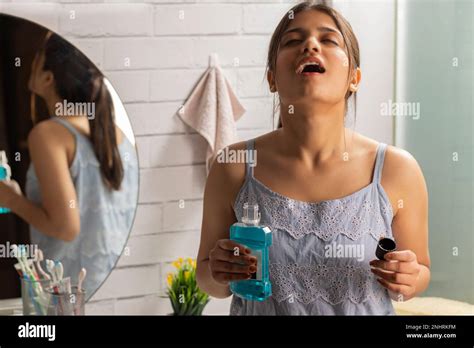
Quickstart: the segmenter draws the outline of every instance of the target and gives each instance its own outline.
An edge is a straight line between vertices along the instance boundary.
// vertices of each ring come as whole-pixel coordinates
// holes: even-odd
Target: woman
[[[43,251],[46,259],[62,261],[64,268],[64,277],[70,276],[73,283],[77,282],[78,272],[84,267],[87,271],[84,287],[89,298],[112,270],[126,242],[136,208],[138,185],[138,169],[135,148],[115,124],[113,103],[104,81],[104,77],[83,54],[56,34],[48,33],[43,47],[34,59],[29,84],[33,102],[36,96],[42,97],[52,118],[37,123],[29,133],[28,140],[31,162],[27,175],[26,191],[27,197],[22,196],[15,181],[0,184],[0,206],[8,207],[30,225],[31,241]],[[63,107],[65,105],[78,106],[77,110],[82,110],[81,114],[74,113],[75,108]],[[32,102],[32,112],[36,123],[34,107]]]
[[[223,298],[230,296],[229,282],[249,279],[256,270],[256,259],[242,246],[229,240],[229,227],[242,217],[243,202],[258,203],[261,210],[261,224],[269,226],[273,232],[273,243],[270,249],[270,277],[273,295],[263,302],[248,301],[236,296],[232,298],[231,314],[246,315],[306,315],[395,314],[390,298],[403,301],[418,295],[427,288],[430,279],[428,243],[427,192],[423,175],[415,159],[408,152],[375,141],[344,127],[348,99],[356,93],[361,77],[358,43],[349,23],[331,7],[304,2],[293,7],[277,26],[270,43],[267,68],[267,78],[272,92],[278,92],[280,100],[280,120],[278,129],[255,139],[231,145],[230,150],[255,150],[259,153],[257,165],[234,163],[214,163],[206,184],[201,239],[198,257],[197,278],[200,287],[214,297]],[[397,250],[386,255],[385,260],[374,260],[377,243],[382,236],[396,239]],[[348,251],[363,251],[351,255]],[[335,250],[346,250],[341,255]]]

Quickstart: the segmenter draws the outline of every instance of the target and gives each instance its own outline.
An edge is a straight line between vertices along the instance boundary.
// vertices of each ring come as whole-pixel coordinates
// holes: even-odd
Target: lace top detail
[[[334,239],[338,235],[344,235],[352,240],[357,240],[364,234],[369,234],[377,240],[383,235],[387,234],[380,211],[386,216],[392,216],[390,203],[384,202],[379,206],[366,199],[361,202],[357,195],[371,189],[373,182],[355,194],[338,199],[316,203],[310,203],[293,200],[275,193],[259,196],[263,208],[270,217],[272,228],[287,231],[293,238],[299,239],[308,234],[313,234],[327,242]],[[256,191],[249,191],[240,195],[233,206],[240,207],[245,202],[257,200]],[[254,177],[255,185],[261,186],[263,191],[271,191]],[[341,224],[341,221],[346,221],[346,224]]]
[[[351,301],[357,305],[368,299],[379,303],[385,299],[385,295],[383,291],[374,291],[372,284],[373,280],[369,275],[366,268],[352,265],[342,266],[328,266],[324,264],[307,265],[301,266],[297,264],[271,264],[270,271],[273,275],[274,283],[274,298],[277,302],[288,301],[298,301],[304,304],[308,304],[319,298],[333,305],[346,301]]]
[[[394,314],[388,292],[377,281],[370,269],[369,261],[374,259],[377,241],[383,236],[392,238],[391,224],[393,217],[391,204],[380,182],[386,145],[379,142],[372,182],[363,188],[345,197],[317,202],[304,202],[289,198],[271,190],[253,176],[253,165],[247,164],[245,181],[235,200],[234,209],[237,218],[240,222],[243,213],[242,208],[245,202],[258,203],[261,213],[261,224],[270,227],[273,233],[273,243],[270,249],[270,279],[272,283],[272,296],[264,302],[247,301],[235,296],[232,298],[231,314]],[[247,150],[253,150],[254,138],[247,142]]]

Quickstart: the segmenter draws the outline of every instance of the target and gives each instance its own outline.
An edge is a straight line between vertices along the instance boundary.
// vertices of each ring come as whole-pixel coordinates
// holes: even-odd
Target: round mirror
[[[127,241],[136,210],[138,194],[138,165],[134,136],[124,108],[112,86],[94,63],[72,44],[48,29],[21,18],[0,14],[0,155],[0,284],[0,298],[20,297],[20,276],[29,280],[51,278],[59,286],[76,286],[79,282],[88,300],[105,280],[114,267]],[[78,275],[86,269],[85,278]]]

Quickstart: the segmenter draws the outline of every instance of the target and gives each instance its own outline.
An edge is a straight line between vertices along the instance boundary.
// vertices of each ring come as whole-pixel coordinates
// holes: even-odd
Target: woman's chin
[[[292,104],[304,105],[306,104],[311,105],[315,103],[328,103],[328,99],[324,97],[319,94],[315,94],[312,90],[311,93],[303,94],[294,101],[294,103],[289,103]]]

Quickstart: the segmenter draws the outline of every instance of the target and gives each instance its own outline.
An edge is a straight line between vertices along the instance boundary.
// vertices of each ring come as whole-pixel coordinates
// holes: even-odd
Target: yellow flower
[[[176,261],[175,261],[172,263],[174,267],[178,269],[181,268],[182,264],[182,260],[180,257],[181,261],[179,259]]]
[[[169,286],[171,286],[173,281],[173,275],[170,273],[168,273],[167,276],[167,282]]]
[[[188,264],[192,266],[193,262],[193,259],[191,258],[187,258],[187,260]]]
[[[190,275],[190,271],[185,271],[184,274],[185,281],[187,281],[189,279]]]

